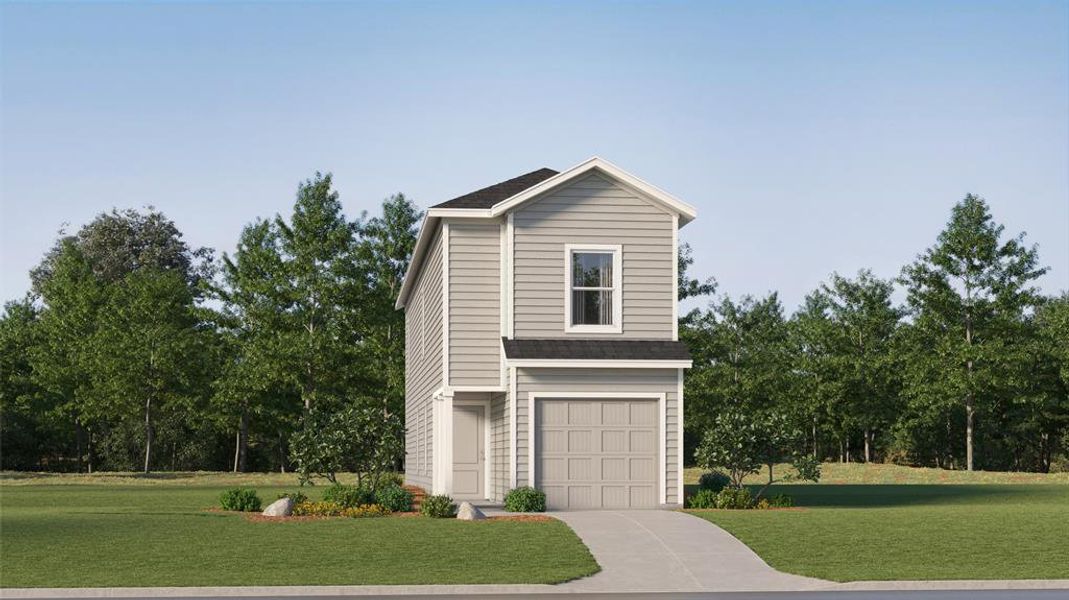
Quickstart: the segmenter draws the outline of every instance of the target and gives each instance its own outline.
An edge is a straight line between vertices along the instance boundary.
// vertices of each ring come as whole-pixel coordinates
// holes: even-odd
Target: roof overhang
[[[490,219],[500,217],[524,204],[590,173],[600,172],[645,198],[678,216],[678,228],[695,219],[697,213],[694,207],[676,198],[667,192],[627,172],[606,160],[598,157],[592,157],[572,167],[486,209],[448,208],[431,208],[427,210],[413,253],[413,258],[407,270],[395,304],[396,309],[404,307],[434,234],[442,218],[478,219]]]

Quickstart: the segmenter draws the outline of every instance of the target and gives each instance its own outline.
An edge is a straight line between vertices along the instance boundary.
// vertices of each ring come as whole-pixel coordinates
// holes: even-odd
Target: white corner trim
[[[635,392],[528,392],[528,485],[534,487],[536,479],[535,454],[536,401],[542,399],[649,399],[658,401],[658,407],[660,426],[659,471],[660,499],[661,503],[667,503],[667,491],[666,486],[667,468],[666,427],[667,393]]]
[[[659,473],[660,497],[662,504],[668,504],[667,479],[667,407],[666,394],[660,395],[659,410],[659,418],[660,422],[659,431],[660,444],[659,449],[660,466]]]
[[[684,370],[679,368],[677,376],[677,438],[678,462],[677,471],[678,479],[677,483],[678,497],[678,503],[682,506],[684,502]]]
[[[622,308],[624,297],[622,286],[623,248],[621,244],[565,244],[564,251],[564,271],[565,275],[564,284],[564,333],[622,333]],[[613,264],[613,312],[611,325],[572,325],[572,283],[573,279],[572,260],[573,252],[585,252],[596,253],[611,253]]]
[[[514,489],[517,485],[517,441],[518,437],[517,432],[517,404],[518,400],[516,395],[517,385],[517,372],[516,368],[509,368],[509,433],[510,437],[509,456],[509,466],[510,470],[509,477],[509,489]]]
[[[509,213],[506,218],[506,249],[505,290],[506,330],[505,334],[508,339],[513,339],[515,334],[515,278],[514,274],[515,256],[515,230],[513,213]]]
[[[672,331],[672,341],[678,341],[679,297],[679,254],[678,231],[678,223],[679,219],[677,214],[672,214],[672,246],[673,250],[672,257],[672,321],[671,325]]]
[[[692,360],[611,360],[567,359],[506,359],[506,364],[511,367],[542,368],[642,368],[667,369],[691,368]]]
[[[491,412],[491,399],[488,397],[481,400],[474,399],[462,400],[453,400],[453,407],[466,405],[473,406],[479,406],[483,408],[483,455],[484,477],[484,500],[491,500],[491,489],[493,478],[494,461],[492,460],[491,445],[491,428],[490,424]],[[449,470],[452,471],[452,463]]]
[[[448,388],[450,381],[450,281],[449,273],[450,269],[450,226],[447,221],[443,226],[442,289],[442,325],[443,329],[442,342],[443,378],[444,386]]]

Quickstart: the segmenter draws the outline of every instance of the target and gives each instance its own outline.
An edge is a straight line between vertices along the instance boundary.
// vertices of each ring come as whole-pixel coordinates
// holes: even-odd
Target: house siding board
[[[622,271],[623,333],[593,334],[583,332],[582,337],[593,338],[672,339],[674,324],[672,316],[673,289],[673,219],[671,215],[635,193],[597,174],[592,174],[515,210],[514,217],[515,245],[514,270],[515,338],[579,337],[565,332],[564,297],[564,244],[619,244],[623,246]]]
[[[440,230],[429,248],[425,264],[413,289],[410,301],[405,307],[406,337],[405,407],[406,441],[405,482],[430,490],[432,486],[433,441],[433,392],[443,385],[442,358],[442,271],[443,249]]]
[[[519,484],[526,485],[529,480],[529,396],[533,392],[604,393],[606,398],[612,398],[615,393],[625,392],[634,393],[666,394],[665,441],[665,492],[670,504],[679,503],[678,472],[678,424],[677,369],[589,369],[567,368],[518,368],[517,379],[517,476]]]
[[[496,501],[502,501],[509,488],[509,447],[510,443],[508,425],[509,425],[508,398],[507,393],[491,393],[490,421],[491,431],[491,448],[490,453],[493,466],[491,482],[490,499]]]
[[[449,221],[449,278],[450,308],[449,342],[450,386],[490,386],[501,385],[500,319],[500,223],[467,223],[460,221]]]

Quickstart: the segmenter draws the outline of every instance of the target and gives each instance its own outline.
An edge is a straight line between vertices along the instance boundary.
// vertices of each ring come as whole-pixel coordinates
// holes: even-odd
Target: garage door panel
[[[629,508],[629,491],[627,486],[619,485],[604,485],[602,488],[602,497],[601,508]]]
[[[608,429],[601,432],[602,443],[601,450],[605,452],[615,453],[628,451],[628,431],[619,429]]]
[[[601,402],[602,425],[625,425],[629,424],[629,410],[627,402]]]
[[[628,431],[630,444],[627,450],[631,453],[650,453],[656,451],[656,432],[649,430],[633,430]]]
[[[568,439],[567,451],[570,453],[586,453],[592,450],[591,438],[594,431],[587,429],[567,431]]]
[[[627,508],[645,508],[658,506],[658,489],[659,432],[658,401],[654,399],[540,399],[535,406],[536,445],[535,484],[547,493],[547,506],[552,509]]]

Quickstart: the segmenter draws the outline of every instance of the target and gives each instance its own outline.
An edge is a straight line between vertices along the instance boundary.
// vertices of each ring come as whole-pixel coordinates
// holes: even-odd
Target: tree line
[[[291,214],[253,220],[240,233],[235,251],[216,257],[211,249],[189,247],[176,225],[155,209],[104,212],[73,234],[63,233],[31,274],[31,290],[24,299],[6,303],[0,326],[0,463],[3,469],[70,471],[127,470],[293,470],[329,478],[338,470],[378,469],[400,456],[404,405],[404,317],[392,307],[414,247],[421,212],[400,193],[385,200],[376,216],[346,217],[329,175],[318,174],[299,185]],[[1044,297],[1032,283],[1046,271],[1022,234],[1008,239],[983,200],[972,195],[956,205],[940,238],[892,281],[863,270],[851,278],[833,274],[788,317],[775,292],[760,298],[717,295],[715,280],[699,281],[686,274],[695,257],[685,244],[679,249],[680,298],[709,298],[707,306],[680,317],[680,337],[691,349],[695,365],[686,378],[686,444],[688,461],[710,429],[774,427],[812,459],[882,461],[956,468],[1050,470],[1069,448],[1069,296]]]
[[[1043,297],[1032,284],[1047,271],[1040,265],[1037,247],[1026,245],[1023,234],[1008,238],[984,200],[971,194],[953,207],[950,218],[934,244],[901,270],[896,279],[882,279],[865,269],[851,277],[835,274],[808,295],[794,313],[788,316],[775,292],[762,297],[721,297],[681,318],[681,336],[694,354],[694,367],[686,376],[686,444],[689,457],[713,429],[766,426],[750,439],[777,439],[790,430],[794,456],[807,455],[820,460],[874,461],[964,469],[1049,471],[1058,459],[1069,470],[1069,295]],[[722,440],[713,435],[704,449],[723,449]],[[699,293],[714,294],[712,280]],[[897,290],[904,292],[904,304],[894,301]],[[680,297],[693,295],[685,285]]]
[[[7,303],[1,323],[0,456],[3,468],[66,471],[127,470],[288,470],[305,464],[304,472],[345,467],[318,463],[314,452],[327,441],[300,435],[324,414],[362,415],[378,414],[377,423],[404,423],[404,317],[392,306],[414,246],[420,212],[400,193],[385,200],[378,215],[347,219],[329,175],[318,174],[299,185],[291,215],[256,219],[241,231],[235,252],[215,258],[211,249],[190,248],[173,222],[154,209],[103,213],[72,235],[63,234],[31,274],[32,291],[22,300]],[[303,441],[300,454],[290,446]]]

